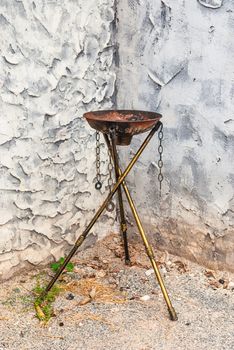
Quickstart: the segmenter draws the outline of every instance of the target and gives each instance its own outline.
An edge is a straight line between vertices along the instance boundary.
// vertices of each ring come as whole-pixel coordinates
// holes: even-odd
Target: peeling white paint
[[[221,7],[223,2],[223,0],[198,0],[200,4],[208,8],[211,8],[216,9]]]
[[[0,45],[0,111],[1,117],[0,140],[0,191],[1,195],[0,210],[0,277],[8,277],[17,270],[32,264],[47,263],[54,258],[59,258],[74,241],[91,218],[95,209],[105,197],[105,188],[103,195],[94,189],[93,179],[95,175],[95,142],[94,133],[81,118],[85,111],[100,108],[111,108],[115,81],[115,75],[113,67],[113,34],[111,29],[114,18],[114,0],[100,1],[66,1],[24,0],[20,2],[12,0],[0,0],[0,28],[1,32]],[[108,232],[107,225],[102,218],[92,231],[101,232],[100,237]],[[109,227],[113,226],[113,218],[109,217]]]

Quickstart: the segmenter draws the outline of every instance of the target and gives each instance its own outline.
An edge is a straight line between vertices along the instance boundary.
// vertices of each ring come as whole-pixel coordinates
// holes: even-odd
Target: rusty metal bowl
[[[139,134],[145,132],[149,130],[158,122],[162,115],[157,113],[153,112],[134,110],[101,110],[99,111],[93,111],[85,113],[84,116],[88,122],[91,127],[101,132],[109,134],[111,129],[115,129],[117,137],[117,145],[129,145],[131,141],[133,135]]]

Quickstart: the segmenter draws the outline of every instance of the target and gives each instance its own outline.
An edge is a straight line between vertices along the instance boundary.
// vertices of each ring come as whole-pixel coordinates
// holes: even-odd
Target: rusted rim
[[[84,113],[84,117],[88,120],[94,120],[92,121],[98,120],[96,121],[100,120],[108,122],[113,122],[124,123],[129,122],[134,123],[155,121],[159,120],[163,116],[161,114],[154,112],[150,111],[136,110],[100,110],[96,111],[92,111]],[[143,119],[130,120],[126,118],[127,119],[121,119],[120,115],[131,115],[131,114],[136,116],[143,116]],[[112,118],[112,115],[116,113],[119,114],[119,119]]]

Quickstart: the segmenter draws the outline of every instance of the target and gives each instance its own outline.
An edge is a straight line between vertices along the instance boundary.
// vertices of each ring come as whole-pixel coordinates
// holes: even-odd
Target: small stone
[[[221,287],[220,286],[220,285],[218,281],[216,280],[209,280],[209,285],[210,285],[212,289],[216,290]]]
[[[73,294],[71,293],[69,293],[66,298],[68,300],[73,300],[75,298]]]
[[[145,295],[141,297],[140,300],[145,301],[146,301],[150,300],[150,296],[149,295]]]
[[[95,269],[91,267],[87,267],[85,270],[85,272],[83,276],[83,278],[89,277],[90,278],[95,277],[96,275],[96,271]]]
[[[226,289],[233,290],[234,290],[234,281],[230,281],[228,285],[228,288]]]
[[[108,283],[111,284],[116,284],[116,280],[112,277],[111,276],[108,280]]]
[[[91,299],[94,299],[96,295],[96,289],[97,288],[93,287],[90,292],[89,295]]]
[[[97,277],[102,278],[106,276],[106,272],[102,270],[100,272],[99,270],[96,274]]]
[[[83,306],[87,304],[93,300],[89,297],[84,297],[78,304],[78,305]]]
[[[225,282],[225,280],[223,279],[219,279],[219,283],[222,284],[226,283]]]
[[[77,325],[80,327],[84,326],[83,325],[83,323],[81,322]]]
[[[148,276],[149,276],[154,273],[154,270],[152,268],[150,269],[146,271],[145,270],[145,275]]]
[[[163,266],[160,267],[161,273],[165,275],[167,272],[166,268]]]

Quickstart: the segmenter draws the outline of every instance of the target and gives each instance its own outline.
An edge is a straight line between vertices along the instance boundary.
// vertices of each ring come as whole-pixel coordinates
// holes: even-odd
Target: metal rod
[[[129,164],[123,173],[119,177],[118,181],[114,185],[111,191],[98,210],[82,234],[79,236],[72,249],[63,263],[40,296],[43,298],[53,286],[65,268],[68,263],[74,255],[83,242],[87,236],[89,232],[100,216],[105,209],[108,203],[111,199],[132,168],[135,163],[138,159],[156,131],[157,131],[161,124],[160,120],[150,132]]]
[[[123,181],[122,184],[124,190],[129,204],[133,215],[135,219],[137,226],[141,236],[148,256],[150,260],[160,287],[166,303],[167,305],[171,320],[175,321],[176,320],[178,319],[176,313],[175,309],[173,307],[168,294],[162,278],[158,267],[155,258],[153,250],[150,244],[149,243],[145,233],[138,214],[125,181]],[[120,177],[122,173],[119,167],[118,162],[117,150],[116,149],[115,143],[110,144],[109,140],[106,139],[107,144],[110,150],[112,149],[113,150],[112,154],[114,163]]]
[[[125,262],[128,266],[130,263],[130,258],[128,246],[127,231],[127,225],[125,216],[124,209],[122,194],[121,186],[119,186],[118,189],[118,198],[120,214],[120,223],[123,240],[124,249],[125,255]],[[111,131],[110,135],[112,143],[112,148],[114,143],[115,146],[116,144],[116,133],[114,132],[112,133]],[[117,182],[120,176],[118,169],[115,162],[114,161],[115,172],[116,182]],[[112,156],[113,151],[110,150],[111,156]],[[109,137],[105,134],[104,136],[108,138]]]

